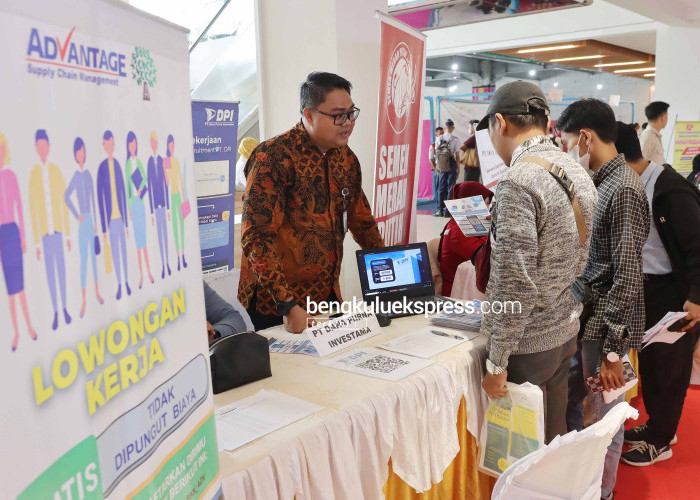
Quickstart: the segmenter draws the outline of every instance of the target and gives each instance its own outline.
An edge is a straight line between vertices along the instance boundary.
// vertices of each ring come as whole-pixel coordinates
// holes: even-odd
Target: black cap
[[[545,95],[539,87],[535,84],[523,81],[514,81],[506,84],[500,87],[491,98],[491,102],[487,110],[487,114],[477,125],[476,130],[480,130],[488,128],[488,120],[489,116],[499,113],[506,115],[509,114],[532,114],[531,104],[536,101],[536,109],[546,109],[546,115],[549,115],[549,109]]]

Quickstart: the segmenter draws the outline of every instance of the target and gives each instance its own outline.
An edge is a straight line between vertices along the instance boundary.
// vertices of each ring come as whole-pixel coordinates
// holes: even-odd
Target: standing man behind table
[[[443,127],[438,127],[435,129],[434,142],[430,144],[428,156],[429,160],[432,169],[433,189],[434,198],[436,201],[438,196],[439,176],[439,172],[437,171],[437,167],[435,153],[435,147],[438,136],[439,138],[444,132]]]
[[[567,106],[556,123],[568,150],[575,154],[582,165],[589,164],[599,196],[595,216],[589,257],[584,270],[577,284],[587,291],[590,298],[582,325],[581,350],[583,381],[599,372],[605,392],[624,387],[622,357],[631,349],[639,349],[644,330],[644,305],[642,259],[642,250],[649,232],[649,209],[644,188],[638,176],[625,162],[625,157],[616,150],[617,126],[614,112],[608,104],[596,99],[585,99]],[[605,499],[612,497],[622,447],[624,426],[621,425],[608,449],[604,464],[601,497]],[[586,394],[588,419],[595,423],[604,417],[615,405],[624,400],[624,392],[610,403],[605,403],[602,392],[592,393],[589,388]],[[569,404],[576,405],[578,401],[571,400]]]
[[[648,238],[643,249],[644,295],[646,318],[645,329],[651,328],[668,312],[686,311],[689,322],[682,330],[691,330],[700,316],[700,194],[694,186],[674,170],[643,159],[638,138],[633,127],[618,121],[617,149],[624,154],[627,164],[639,175],[645,189],[653,220]],[[673,344],[655,343],[649,345],[639,352],[639,369],[643,384],[642,394],[646,411],[649,416],[647,423],[624,432],[625,443],[632,445],[630,450],[623,454],[621,460],[629,465],[646,466],[673,456],[670,446],[676,442],[675,434],[680,418],[693,367],[693,352],[698,339],[698,332],[685,334]]]
[[[339,276],[343,253],[343,241],[348,228],[362,248],[384,247],[383,241],[362,188],[360,162],[347,144],[360,111],[353,103],[350,93],[352,87],[349,81],[335,74],[316,72],[309,75],[300,90],[301,122],[287,132],[260,144],[253,153],[246,166],[247,182],[242,220],[242,241],[243,253],[238,297],[241,303],[247,309],[256,330],[283,324],[289,332],[300,333],[309,325],[304,307],[307,300],[318,302],[340,299]]]
[[[437,165],[441,165],[441,157],[445,157],[445,160],[449,161],[449,170],[440,170],[438,180],[438,191],[437,210],[434,215],[450,217],[450,215],[444,203],[456,182],[459,171],[460,153],[460,141],[457,137],[453,135],[454,127],[454,123],[450,118],[444,123],[447,131],[437,138],[435,144]]]
[[[581,308],[568,289],[585,265],[596,200],[595,186],[584,169],[549,140],[546,135],[550,120],[546,98],[538,86],[517,80],[500,87],[493,97],[486,116],[477,126],[477,130],[488,128],[495,151],[509,168],[498,183],[490,208],[492,220],[490,239],[492,250],[490,276],[486,290],[486,299],[489,303],[512,301],[521,305],[501,314],[485,314],[480,331],[489,338],[489,352],[482,386],[490,398],[501,398],[507,394],[506,382],[537,384],[543,390],[545,406],[545,439],[548,443],[557,435],[566,433],[567,377],[570,360],[575,351]],[[575,187],[572,192],[557,180],[565,179]]]
[[[648,120],[648,125],[641,134],[640,141],[643,158],[648,161],[652,161],[658,165],[663,165],[665,162],[665,155],[660,131],[665,128],[668,122],[668,112],[669,104],[661,101],[654,101],[645,108],[645,114]]]

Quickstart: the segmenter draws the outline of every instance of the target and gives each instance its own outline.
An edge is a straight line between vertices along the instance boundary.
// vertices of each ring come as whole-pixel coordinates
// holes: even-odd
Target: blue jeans
[[[79,225],[79,246],[81,262],[81,287],[83,290],[86,286],[87,274],[88,254],[91,260],[95,284],[98,279],[96,258],[94,242],[95,235],[93,219],[91,212],[87,212],[81,215],[85,218]]]
[[[438,200],[438,194],[439,178],[439,174],[434,170],[432,170],[433,190],[433,200]]]
[[[109,221],[109,232],[112,251],[112,256],[118,283],[120,285],[124,282],[128,282],[127,257],[125,239],[125,226],[122,218],[117,218]],[[123,262],[123,268],[120,266]],[[123,280],[122,277],[122,269],[123,271]]]
[[[57,232],[52,234],[48,234],[42,237],[42,241],[44,252],[44,259],[51,300],[54,312],[58,311],[56,283],[56,278],[58,278],[58,286],[60,293],[63,309],[66,309],[66,275],[62,234]]]
[[[615,485],[618,467],[624,439],[624,423],[613,437],[605,458],[601,488],[601,498],[609,498]],[[582,341],[582,363],[584,380],[589,377],[595,375],[602,356],[603,340],[595,340],[591,341]],[[589,389],[586,398],[587,412],[593,424],[600,420],[615,406],[626,399],[624,393],[613,401],[606,404],[603,399],[602,393],[592,393]]]
[[[456,182],[458,171],[458,167],[454,164],[448,172],[440,172],[438,180],[438,191],[437,210],[446,210],[444,201],[449,199],[449,195]]]

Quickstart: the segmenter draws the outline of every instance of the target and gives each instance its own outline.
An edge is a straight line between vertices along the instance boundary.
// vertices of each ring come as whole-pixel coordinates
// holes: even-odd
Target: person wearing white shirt
[[[660,131],[667,125],[669,104],[661,101],[654,101],[645,108],[645,114],[648,120],[648,125],[642,133],[640,137],[640,142],[643,158],[648,161],[652,161],[660,166],[665,163],[665,156]]]

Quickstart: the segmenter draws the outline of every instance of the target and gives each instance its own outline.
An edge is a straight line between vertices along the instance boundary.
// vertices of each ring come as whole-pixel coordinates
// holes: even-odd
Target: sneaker
[[[647,441],[649,437],[647,432],[648,426],[647,424],[643,424],[643,425],[624,431],[624,440],[625,444],[632,446],[644,441]],[[674,436],[668,445],[673,445],[677,444],[678,440],[677,435]]]
[[[621,461],[626,464],[633,466],[648,466],[660,461],[668,460],[674,455],[669,445],[667,445],[658,449],[653,445],[643,441],[631,447],[626,453],[621,455]]]
[[[433,215],[437,217],[443,217],[444,215],[444,214],[443,210],[437,210]]]
[[[648,425],[646,423],[644,424],[624,431],[624,443],[630,445],[635,445],[646,440],[647,434]]]

